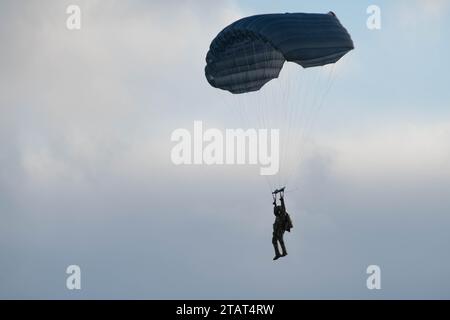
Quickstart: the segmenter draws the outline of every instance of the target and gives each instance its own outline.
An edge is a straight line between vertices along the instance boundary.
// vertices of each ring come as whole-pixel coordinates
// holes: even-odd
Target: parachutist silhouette
[[[243,95],[237,101],[245,104],[245,100],[255,97],[266,100],[263,87],[269,82],[276,79],[281,82],[280,73],[288,61],[303,67],[298,69],[302,72],[306,69],[327,69],[319,67],[335,64],[350,51],[354,49],[354,44],[351,36],[332,11],[327,14],[315,13],[289,13],[281,14],[277,13],[248,16],[233,22],[220,31],[212,41],[206,56],[206,65],[204,70],[206,79],[211,86],[218,89],[225,90],[235,95]],[[283,237],[285,231],[290,231],[293,225],[285,207],[284,188],[273,192],[273,200],[275,220],[273,227],[273,236],[272,241],[275,252],[274,260],[287,255]],[[277,106],[282,107],[286,104],[284,98],[292,96],[283,90],[279,90],[279,96],[274,98],[273,112],[278,112]],[[294,105],[299,107],[299,113],[305,105],[309,105],[308,95],[299,94],[300,101],[304,102],[295,101]],[[305,80],[296,87],[296,81],[292,81],[292,89],[294,93],[309,80]],[[291,86],[291,82],[286,86],[281,83],[280,87],[288,91]],[[281,205],[277,205],[277,198],[280,194]],[[311,101],[320,101],[316,95]],[[299,147],[288,147],[293,150]],[[287,141],[291,141],[288,133]],[[276,126],[273,122],[269,127]],[[252,113],[258,113],[255,108]],[[279,244],[283,252],[280,253]],[[302,118],[307,115],[303,113]],[[330,80],[332,73],[331,67]]]
[[[273,225],[273,231],[272,242],[275,252],[275,256],[272,260],[276,260],[287,255],[287,252],[283,237],[285,231],[290,232],[290,229],[293,228],[292,222],[289,215],[286,210],[284,199],[284,188],[273,191],[273,201],[274,209],[275,221]],[[277,194],[280,194],[280,205],[277,205]],[[278,243],[280,244],[282,251],[281,255],[280,253]]]

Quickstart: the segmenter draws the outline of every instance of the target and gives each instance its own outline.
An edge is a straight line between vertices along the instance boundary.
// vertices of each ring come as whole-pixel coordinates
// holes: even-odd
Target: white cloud
[[[393,260],[407,263],[415,258],[425,261],[445,257],[448,225],[448,203],[440,198],[446,191],[432,179],[438,175],[449,182],[449,124],[381,126],[379,130],[334,137],[317,136],[317,143],[309,149],[312,161],[305,165],[306,178],[298,190],[288,194],[296,229],[288,237],[289,259],[281,279],[267,279],[271,269],[271,197],[264,181],[245,168],[175,167],[170,162],[170,132],[179,125],[191,125],[196,110],[205,118],[210,113],[232,113],[205,104],[198,92],[209,95],[203,74],[204,56],[210,41],[221,28],[241,15],[240,9],[232,2],[202,1],[151,1],[93,0],[80,1],[84,19],[82,32],[72,33],[65,29],[65,5],[75,1],[11,1],[0,4],[0,39],[3,45],[0,66],[0,210],[2,220],[0,238],[5,253],[1,297],[70,297],[70,293],[61,292],[59,275],[49,270],[77,258],[93,271],[91,290],[84,293],[87,298],[160,297],[229,297],[239,291],[242,298],[255,297],[270,298],[282,286],[284,297],[365,297],[365,293],[356,291],[360,262],[374,252],[387,264]],[[419,195],[385,189],[398,175],[430,177],[425,191],[419,184]],[[448,275],[441,271],[434,273],[438,279],[433,290],[448,296]],[[412,286],[408,280],[392,285],[410,295]],[[393,250],[399,239],[412,242],[411,249]],[[400,211],[394,212],[388,199],[395,199]],[[438,267],[448,271],[448,261],[439,260]],[[207,124],[220,127],[220,115]],[[39,269],[48,271],[36,278],[36,262]],[[120,287],[110,283],[111,278],[121,279]],[[340,280],[330,284],[324,278]],[[406,184],[408,179],[399,179],[399,184]],[[423,240],[414,231],[422,232]],[[380,232],[384,241],[378,243]]]
[[[14,37],[5,32],[0,33],[4,44],[0,78],[0,108],[5,144],[15,141],[14,146],[20,159],[8,159],[23,164],[24,173],[34,181],[47,182],[60,177],[61,181],[72,175],[82,177],[98,167],[104,168],[122,161],[143,164],[151,156],[153,162],[162,163],[167,160],[161,153],[153,151],[170,142],[166,131],[172,129],[165,121],[171,118],[177,109],[172,99],[177,99],[177,90],[191,90],[188,74],[202,75],[205,55],[210,41],[217,31],[240,15],[238,7],[230,1],[213,4],[209,1],[163,2],[129,1],[77,1],[82,11],[82,31],[68,31],[65,27],[65,3],[51,1],[11,5],[1,24],[14,33]],[[183,103],[195,105],[196,101],[184,99]],[[144,151],[136,152],[136,142]]]
[[[436,124],[423,124],[403,123],[393,126],[382,126],[376,130],[354,133],[344,136],[330,138],[326,144],[332,152],[333,164],[333,170],[340,176],[367,182],[375,178],[395,178],[407,176],[450,179],[450,123],[445,122]]]

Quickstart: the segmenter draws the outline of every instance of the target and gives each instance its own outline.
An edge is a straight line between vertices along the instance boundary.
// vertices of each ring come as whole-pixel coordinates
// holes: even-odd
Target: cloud
[[[437,123],[433,124],[415,123],[403,123],[399,120],[395,125],[379,127],[375,129],[370,129],[363,132],[354,133],[345,137],[334,137],[328,143],[335,157],[334,170],[341,175],[367,181],[373,178],[382,176],[386,177],[411,176],[419,177],[426,176],[430,179],[436,178],[445,179],[450,179],[450,147],[448,143],[450,139],[450,123]]]
[[[211,103],[214,97],[203,75],[204,57],[211,39],[227,24],[243,14],[235,2],[189,1],[88,1],[75,1],[82,6],[83,28],[79,33],[65,30],[65,6],[74,1],[2,2],[0,13],[0,39],[3,43],[0,64],[0,211],[2,220],[0,236],[0,296],[8,298],[75,298],[61,284],[61,276],[68,264],[79,263],[87,283],[80,298],[317,298],[373,297],[363,288],[366,265],[374,262],[386,267],[391,290],[386,290],[383,297],[448,297],[448,222],[448,156],[449,126],[446,122],[430,125],[419,122],[411,124],[399,119],[398,127],[379,125],[380,129],[332,136],[318,135],[309,148],[299,179],[286,196],[294,221],[294,233],[287,235],[289,261],[275,265],[271,261],[271,197],[263,179],[246,167],[174,167],[170,161],[170,133],[176,128],[189,126],[200,117],[209,126],[223,127],[229,119],[230,110]],[[430,273],[430,277],[409,281],[425,270]]]
[[[231,1],[213,5],[207,1],[190,1],[182,3],[133,1],[128,3],[121,1],[77,1],[82,10],[82,30],[78,32],[68,31],[65,27],[65,2],[48,2],[31,5],[8,5],[2,24],[14,31],[14,38],[3,32],[4,54],[0,66],[3,71],[0,77],[2,114],[9,114],[0,121],[9,122],[5,136],[13,139],[17,153],[9,153],[22,157],[16,161],[23,165],[25,176],[39,176],[46,181],[44,175],[56,177],[60,175],[62,180],[72,175],[79,175],[123,158],[124,153],[131,157],[144,154],[128,151],[136,147],[136,141],[140,141],[142,149],[149,150],[158,148],[159,142],[167,138],[163,122],[171,119],[174,112],[171,108],[183,93],[193,91],[189,77],[201,75],[205,52],[214,32],[239,15],[237,7]],[[195,104],[197,100],[193,99],[184,103]],[[152,154],[154,162],[159,155]],[[208,15],[202,14],[203,10],[209,11]],[[20,13],[21,19],[13,19]]]

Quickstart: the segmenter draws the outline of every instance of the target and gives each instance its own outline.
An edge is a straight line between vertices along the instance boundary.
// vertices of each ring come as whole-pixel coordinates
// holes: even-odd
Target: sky
[[[450,47],[448,40],[450,2],[442,0],[352,1],[166,1],[74,0],[16,1],[8,0],[0,2],[0,277],[0,298],[51,299],[444,299],[450,298],[450,195],[450,119],[448,82]],[[352,37],[356,48],[339,62],[337,76],[305,146],[305,156],[285,198],[295,228],[285,236],[289,257],[272,262],[272,199],[263,178],[248,166],[175,166],[170,159],[172,131],[178,128],[191,128],[194,120],[202,120],[208,127],[231,128],[242,124],[204,77],[205,56],[212,39],[229,23],[249,15],[274,12],[331,12],[335,12]],[[67,291],[65,269],[73,263],[82,267],[82,290]],[[66,7],[72,3],[81,6],[82,30],[70,31],[66,28]],[[382,290],[366,289],[366,267],[377,264],[381,269]],[[381,8],[381,30],[368,30],[366,7],[374,4]]]

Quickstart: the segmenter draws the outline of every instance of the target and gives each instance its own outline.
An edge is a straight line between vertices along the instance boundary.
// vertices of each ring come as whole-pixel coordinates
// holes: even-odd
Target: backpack
[[[289,232],[290,232],[290,231],[293,227],[292,221],[289,214],[286,211],[284,225],[284,229]]]

